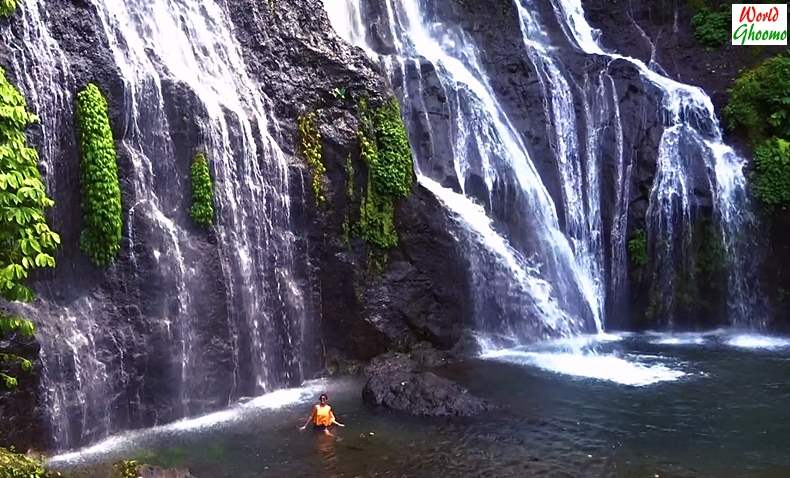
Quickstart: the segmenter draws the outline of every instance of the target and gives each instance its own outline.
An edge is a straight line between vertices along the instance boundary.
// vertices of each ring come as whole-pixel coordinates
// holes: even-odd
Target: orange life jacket
[[[315,407],[314,417],[315,425],[320,426],[330,426],[334,418],[332,411],[331,406],[327,405],[323,406],[317,405]]]

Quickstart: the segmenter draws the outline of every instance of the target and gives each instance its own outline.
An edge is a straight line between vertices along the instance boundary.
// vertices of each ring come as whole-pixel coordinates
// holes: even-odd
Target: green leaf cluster
[[[122,226],[122,212],[116,150],[108,115],[108,105],[104,96],[96,85],[91,83],[76,95],[76,116],[81,156],[81,170],[82,204],[84,228],[81,234],[81,248],[98,266],[106,266],[114,260],[121,248]]]
[[[25,283],[33,269],[55,267],[54,253],[60,243],[60,235],[50,230],[45,217],[45,210],[55,203],[48,197],[37,166],[38,153],[28,146],[24,132],[27,126],[37,121],[37,117],[28,111],[25,100],[17,88],[8,82],[4,71],[0,68],[0,297],[12,301],[32,301],[35,294]],[[0,351],[0,380],[8,389],[17,386],[17,379],[10,375],[12,367],[27,371],[33,367],[29,359]],[[0,339],[14,333],[24,336],[32,336],[36,328],[31,321],[15,316],[9,316],[0,312]]]
[[[755,194],[760,200],[769,205],[776,206],[790,204],[790,142],[780,138],[772,138],[761,143],[755,148],[754,157],[753,190]]]
[[[730,97],[727,105],[724,109],[724,116],[730,129],[743,131],[754,145],[753,182],[755,195],[766,204],[772,206],[781,206],[790,204],[790,149],[787,144],[790,140],[790,57],[781,55],[769,59],[757,67],[742,73],[735,81],[730,91]]]
[[[299,153],[306,161],[310,171],[312,188],[317,206],[325,203],[326,199],[323,180],[326,173],[326,169],[322,159],[322,149],[321,138],[315,124],[315,113],[308,113],[301,116],[298,120],[299,144]]]
[[[17,387],[17,379],[10,374],[20,370],[23,372],[29,372],[32,368],[33,364],[30,360],[18,355],[4,352],[0,348],[0,382],[8,389]],[[16,316],[8,315],[0,312],[0,338],[7,337],[11,334],[15,334],[25,337],[31,337],[35,332],[35,326],[32,321]]]
[[[211,226],[214,222],[215,217],[214,204],[213,181],[210,174],[208,162],[204,153],[198,152],[193,160],[191,167],[192,201],[192,205],[190,211],[190,215],[196,224],[206,227]]]
[[[15,11],[17,7],[17,0],[0,0],[0,17],[8,17],[12,15]]]
[[[31,301],[35,295],[24,283],[33,269],[55,267],[54,253],[60,243],[60,236],[49,229],[44,211],[55,203],[48,197],[37,166],[38,153],[28,146],[24,132],[27,126],[37,121],[37,117],[28,111],[25,100],[17,88],[8,82],[4,71],[0,68],[0,296],[11,301]]]
[[[113,465],[113,478],[138,478],[140,475],[138,470],[140,465],[137,461],[131,460],[126,460],[118,462]]]
[[[62,476],[60,473],[47,471],[40,461],[31,457],[21,454],[15,453],[13,449],[0,448],[0,478],[58,478]]]
[[[644,267],[648,263],[647,246],[647,237],[645,231],[642,229],[637,229],[632,236],[628,243],[629,258],[634,265],[638,267]]]
[[[395,201],[408,197],[411,192],[413,184],[413,162],[406,129],[401,117],[399,105],[394,97],[371,111],[364,99],[360,103],[360,125],[358,136],[362,158],[368,167],[368,178],[366,195],[362,198],[360,208],[360,218],[357,228],[360,236],[369,243],[383,249],[390,249],[397,245],[398,237],[394,221]]]
[[[744,72],[737,78],[729,92],[729,101],[723,111],[728,127],[733,130],[742,130],[752,142],[757,143],[774,136],[790,139],[790,56],[781,55],[769,59],[760,65]]]
[[[729,8],[716,11],[707,8],[703,8],[692,17],[692,25],[696,39],[702,44],[708,47],[718,47],[726,45],[730,41],[731,23],[731,12]]]
[[[378,154],[369,158],[369,167],[372,172],[372,178],[378,191],[395,199],[408,197],[411,192],[413,180],[413,161],[407,131],[402,119],[399,105],[394,96],[373,111],[373,124]]]

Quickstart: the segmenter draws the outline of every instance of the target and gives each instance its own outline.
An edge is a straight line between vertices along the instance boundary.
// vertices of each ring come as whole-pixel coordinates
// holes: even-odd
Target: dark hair
[[[328,401],[328,397],[326,393],[321,393],[319,396],[319,401],[322,398],[326,398]]]

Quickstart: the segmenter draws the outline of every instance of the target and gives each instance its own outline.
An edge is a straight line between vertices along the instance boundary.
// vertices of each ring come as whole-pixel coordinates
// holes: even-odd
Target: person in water
[[[315,431],[322,431],[327,435],[332,435],[328,429],[334,424],[344,428],[345,425],[337,421],[333,413],[332,408],[328,403],[328,396],[323,392],[319,397],[319,403],[314,406],[310,415],[307,419],[305,423],[300,429],[303,430],[313,421]]]

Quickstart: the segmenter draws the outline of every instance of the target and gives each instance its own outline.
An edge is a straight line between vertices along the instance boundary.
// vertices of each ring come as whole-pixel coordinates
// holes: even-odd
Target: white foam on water
[[[490,351],[483,353],[482,358],[523,365],[534,366],[554,373],[614,382],[619,384],[633,386],[645,386],[666,381],[676,381],[687,374],[683,371],[671,368],[661,363],[645,363],[609,354],[554,352],[535,352],[507,350]]]
[[[654,337],[648,342],[657,345],[702,345],[707,343],[710,336],[715,335],[715,332],[697,333],[699,332],[675,333],[665,333],[658,332],[654,333],[649,333],[646,335]]]
[[[95,444],[82,449],[54,456],[48,460],[48,465],[53,466],[64,465],[85,462],[102,456],[135,449],[137,444],[142,440],[159,435],[207,430],[222,425],[231,424],[245,419],[257,411],[264,410],[278,409],[289,405],[307,402],[326,387],[326,380],[313,380],[305,383],[303,387],[279,390],[259,396],[245,403],[239,404],[228,409],[193,418],[184,419],[168,424],[111,436]]]
[[[725,340],[725,344],[735,347],[749,349],[775,349],[779,348],[790,347],[790,339],[786,338],[756,334],[737,334]]]

